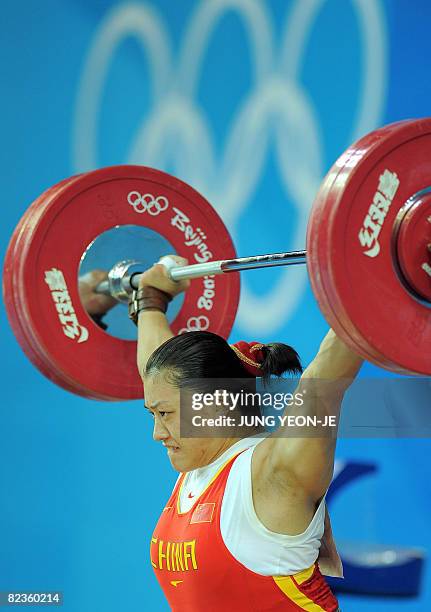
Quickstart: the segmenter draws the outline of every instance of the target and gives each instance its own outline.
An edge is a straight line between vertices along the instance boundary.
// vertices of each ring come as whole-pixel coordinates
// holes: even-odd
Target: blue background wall
[[[431,10],[427,0],[296,0],[240,1],[150,0],[136,3],[82,0],[7,1],[2,6],[1,51],[3,94],[0,101],[1,132],[2,206],[1,249],[4,254],[12,230],[31,201],[50,185],[78,171],[116,163],[136,162],[163,168],[190,182],[212,201],[230,229],[240,254],[303,248],[309,207],[322,177],[333,161],[353,140],[377,126],[402,118],[430,115],[430,96],[428,28]],[[162,448],[151,441],[151,423],[139,401],[109,405],[74,397],[45,380],[27,361],[13,336],[1,308],[3,396],[0,412],[0,590],[64,590],[67,612],[167,610],[148,561],[148,544],[153,526],[175,478]],[[430,440],[341,440],[338,457],[377,461],[380,473],[347,490],[333,505],[333,524],[338,538],[422,547],[431,552],[429,464]],[[297,347],[306,362],[311,359],[327,327],[309,289],[305,269],[257,272],[244,275],[241,305],[231,339],[285,340]],[[341,599],[343,610],[420,610],[431,609],[430,569],[426,569],[421,600],[361,600],[347,595]],[[366,364],[363,372],[376,375],[377,369]],[[187,132],[172,129],[173,125],[187,127]]]

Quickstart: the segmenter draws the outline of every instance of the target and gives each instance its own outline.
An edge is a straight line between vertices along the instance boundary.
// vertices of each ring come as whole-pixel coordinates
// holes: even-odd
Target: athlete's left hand
[[[117,304],[118,304],[118,301],[111,297],[103,294],[99,294],[94,291],[99,284],[100,283],[108,278],[107,272],[102,270],[92,270],[78,279],[78,288],[82,304],[90,316],[99,315],[103,315]]]

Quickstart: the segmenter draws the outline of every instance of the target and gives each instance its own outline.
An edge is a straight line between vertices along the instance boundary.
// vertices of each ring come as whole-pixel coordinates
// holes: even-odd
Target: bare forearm
[[[297,391],[303,395],[306,399],[301,409],[302,414],[311,415],[321,418],[335,416],[338,422],[339,413],[344,394],[358,373],[363,362],[362,358],[355,353],[330,329],[321,344],[317,354],[311,363],[305,370],[301,378]]]
[[[321,343],[321,345],[316,356],[304,373],[303,377],[331,380],[339,380],[343,379],[350,381],[356,376],[364,360],[349,348],[335,333],[331,328]]]
[[[138,317],[138,333],[137,362],[138,370],[142,378],[149,358],[155,350],[174,335],[171,330],[165,314],[167,303],[166,294],[172,298],[189,288],[190,280],[174,281],[170,277],[165,266],[169,264],[181,266],[188,264],[188,260],[177,255],[169,255],[164,258],[164,264],[157,263],[140,275],[139,287],[145,295],[145,287],[153,288],[152,295],[141,296],[143,301],[150,298],[151,305],[142,305]],[[160,296],[154,295],[154,289],[162,292]]]
[[[147,362],[152,353],[162,344],[174,335],[171,330],[166,317],[161,311],[152,311],[148,310],[140,313],[138,321],[138,334],[137,357],[137,364],[140,375],[143,376]]]

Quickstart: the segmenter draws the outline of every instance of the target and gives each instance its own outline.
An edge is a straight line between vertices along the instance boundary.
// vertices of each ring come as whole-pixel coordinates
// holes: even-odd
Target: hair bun
[[[261,367],[263,373],[262,377],[265,379],[269,379],[272,375],[277,376],[287,373],[291,375],[300,375],[303,370],[299,356],[295,349],[287,344],[279,343],[270,343],[262,346],[261,350],[264,356]]]
[[[280,376],[285,373],[294,374],[302,374],[302,368],[298,354],[291,346],[280,343],[275,343],[265,344],[258,342],[254,342],[248,343],[244,341],[240,341],[231,346],[241,361],[243,366],[248,372],[257,377],[261,377],[267,381],[272,375],[276,376]]]

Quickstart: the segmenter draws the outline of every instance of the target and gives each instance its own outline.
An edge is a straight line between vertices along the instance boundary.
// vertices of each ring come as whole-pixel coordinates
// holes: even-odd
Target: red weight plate
[[[64,372],[59,369],[58,364],[51,360],[40,343],[40,339],[35,335],[30,321],[24,319],[28,308],[28,298],[33,300],[32,293],[29,297],[22,289],[23,283],[20,279],[20,275],[28,262],[27,251],[31,236],[35,230],[40,219],[44,214],[52,198],[58,195],[78,177],[72,177],[62,181],[45,191],[30,207],[20,221],[10,241],[5,261],[3,287],[8,315],[15,334],[26,354],[35,366],[51,381],[67,390],[79,395],[95,399],[104,400],[104,396],[90,391],[73,380]],[[24,320],[21,324],[20,314]]]
[[[359,353],[383,367],[407,373],[431,374],[431,310],[414,299],[400,282],[393,259],[392,242],[394,222],[400,210],[411,196],[428,187],[431,167],[431,119],[425,119],[396,123],[376,131],[352,145],[349,164],[342,156],[330,172],[338,173],[325,198],[319,192],[311,216],[308,234],[312,260],[310,271],[313,285],[322,287],[332,311],[328,320],[346,340],[360,348]],[[315,221],[318,217],[326,223],[318,227]],[[337,321],[330,320],[336,312]]]
[[[188,258],[190,263],[235,257],[235,251],[228,232],[219,217],[203,197],[190,187],[177,179],[159,171],[137,166],[120,166],[98,170],[79,177],[53,197],[26,238],[25,256],[20,260],[19,283],[26,295],[33,295],[22,315],[22,321],[31,328],[31,335],[41,354],[52,364],[63,380],[72,381],[75,389],[84,389],[85,395],[110,400],[142,398],[142,384],[136,369],[136,342],[118,339],[103,332],[88,316],[79,299],[77,281],[80,259],[89,244],[102,233],[119,225],[140,225],[151,228],[169,240],[178,254]],[[207,298],[203,279],[194,280],[185,297],[183,305],[172,325],[174,333],[196,329],[208,329],[227,337],[234,322],[239,298],[239,275],[215,276],[215,297]],[[57,303],[65,304],[62,318],[57,311]]]
[[[28,358],[46,377],[56,384],[67,390],[84,397],[103,400],[103,396],[93,393],[68,377],[64,372],[60,371],[57,364],[53,362],[40,344],[38,338],[34,336],[31,324],[25,319],[24,314],[28,308],[28,300],[33,299],[32,294],[28,296],[22,289],[24,284],[19,280],[20,268],[25,267],[29,238],[35,230],[39,221],[53,197],[61,193],[64,188],[72,183],[77,177],[76,176],[65,179],[47,190],[33,202],[21,219],[11,238],[7,251],[4,264],[3,287],[4,299],[9,320],[15,335]],[[21,262],[25,263],[21,266]]]
[[[344,319],[341,323],[339,313],[335,312],[330,301],[324,282],[327,278],[321,267],[324,257],[321,252],[325,253],[328,247],[328,226],[326,220],[327,209],[333,205],[334,195],[336,191],[332,189],[339,173],[345,166],[349,167],[357,161],[356,149],[348,149],[339,159],[330,170],[322,183],[312,209],[307,229],[307,266],[313,291],[322,312],[326,319],[339,336],[356,352],[368,360],[388,368],[395,368],[395,365],[385,360],[383,356],[372,353],[370,347],[364,347],[358,343],[356,330],[349,320]]]
[[[73,179],[66,179],[47,190],[29,207],[21,219],[11,238],[5,257],[3,280],[3,292],[6,309],[13,331],[26,355],[41,372],[55,383],[70,391],[79,392],[75,386],[62,378],[60,372],[56,370],[54,365],[49,361],[39,345],[35,343],[29,334],[31,330],[26,323],[22,324],[20,317],[27,307],[26,295],[23,291],[18,279],[19,264],[25,250],[26,240],[29,231],[31,232],[41,214],[53,196],[59,193],[61,189]]]
[[[52,381],[69,391],[88,397],[88,391],[69,378],[66,373],[60,370],[57,364],[51,360],[49,355],[41,344],[27,315],[29,304],[34,298],[33,293],[24,291],[23,271],[28,264],[28,249],[31,242],[31,237],[36,230],[38,222],[43,216],[52,199],[58,196],[79,177],[75,176],[64,180],[48,190],[31,206],[32,214],[28,216],[20,236],[20,241],[15,248],[17,255],[13,264],[14,280],[12,291],[16,308],[20,316],[22,334],[27,344],[27,348],[32,347],[38,358],[44,364],[39,369]],[[100,396],[92,395],[96,399],[102,399]]]
[[[415,297],[420,300],[424,300],[431,308],[431,193],[423,193],[418,195],[405,205],[405,209],[400,211],[400,217],[395,240],[395,256],[398,263],[402,281],[405,280],[406,288]]]
[[[320,264],[326,261],[326,256],[330,247],[331,227],[328,222],[329,211],[338,205],[338,199],[341,184],[331,189],[336,180],[343,181],[343,173],[348,173],[369,154],[370,148],[377,146],[382,138],[381,130],[370,134],[352,147],[337,160],[324,182],[315,202],[310,220],[308,235],[310,247],[310,276],[321,307],[326,317],[339,336],[357,352],[370,361],[378,365],[397,372],[404,373],[404,369],[397,364],[388,360],[386,355],[377,351],[375,347],[361,336],[353,321],[349,318],[338,304],[330,299],[332,288],[331,284],[332,280],[327,273],[320,275]],[[333,177],[330,185],[324,189],[329,177]],[[383,130],[387,132],[397,126],[388,126]],[[317,277],[320,283],[320,295],[317,283]],[[320,219],[315,215],[319,211]],[[324,286],[322,279],[326,282]]]
[[[58,192],[59,185],[64,183],[65,181],[52,187],[42,194],[27,210],[20,220],[10,240],[5,257],[3,275],[3,295],[7,313],[15,334],[19,338],[24,350],[32,361],[36,360],[35,365],[40,368],[42,363],[37,353],[37,347],[33,348],[32,344],[25,339],[25,333],[21,326],[19,315],[22,310],[25,306],[22,292],[15,296],[14,289],[17,289],[17,269],[20,256],[23,250],[23,246],[27,225],[32,223],[38,205],[46,200],[54,193]]]
[[[23,220],[26,221],[20,233],[20,242],[16,244],[15,249],[16,256],[11,257],[13,276],[9,275],[9,282],[11,286],[10,295],[14,298],[12,310],[8,314],[15,333],[24,351],[30,359],[46,377],[56,384],[67,390],[84,397],[99,400],[105,400],[104,396],[91,391],[69,377],[66,372],[60,369],[59,364],[54,361],[41,343],[40,339],[32,325],[32,320],[25,316],[28,311],[30,301],[34,298],[33,294],[28,295],[22,289],[24,285],[23,274],[28,261],[28,254],[27,250],[30,243],[30,238],[34,233],[40,218],[42,218],[52,198],[59,195],[65,187],[71,184],[78,177],[71,177],[49,189],[37,199],[31,207],[32,215],[24,215]],[[12,253],[12,239],[8,252]]]
[[[355,327],[356,322],[348,318],[338,304],[335,308],[329,301],[329,312],[324,312],[328,319],[341,337],[355,350],[366,358],[382,366],[395,371],[404,371],[399,365],[388,360],[385,354],[379,353],[375,347],[362,338]],[[326,225],[314,224],[314,228],[319,231],[313,231],[313,222],[317,215],[312,216],[309,228],[310,248],[313,252],[313,256],[316,264],[314,271],[319,270],[319,262],[324,262],[328,248],[328,236],[330,236],[330,226],[326,220]],[[346,155],[341,158],[335,165],[328,176],[334,173],[347,172],[369,153],[369,147],[381,141],[382,135],[380,131],[373,133],[361,141],[360,146],[354,145],[350,150],[350,163],[345,163]],[[329,210],[337,204],[336,196],[339,190],[334,190],[328,194],[333,200],[325,202],[324,213],[328,218]],[[327,291],[330,295],[332,289],[331,285],[332,279],[326,274],[322,275],[328,285],[322,291],[319,301],[323,311],[322,298]],[[318,196],[315,209],[320,209]],[[389,126],[385,131],[392,129],[397,126]],[[320,250],[315,246],[320,243]],[[313,280],[313,269],[310,273]],[[358,345],[358,339],[361,344]]]
[[[24,225],[30,213],[30,208],[21,219],[11,238],[5,255],[3,275],[3,297],[8,317],[13,331],[24,351],[34,365],[43,371],[43,363],[31,344],[26,340],[19,318],[19,313],[23,305],[22,303],[16,304],[14,300],[14,280],[16,283],[15,269],[18,259],[20,250],[16,248],[22,238]]]

